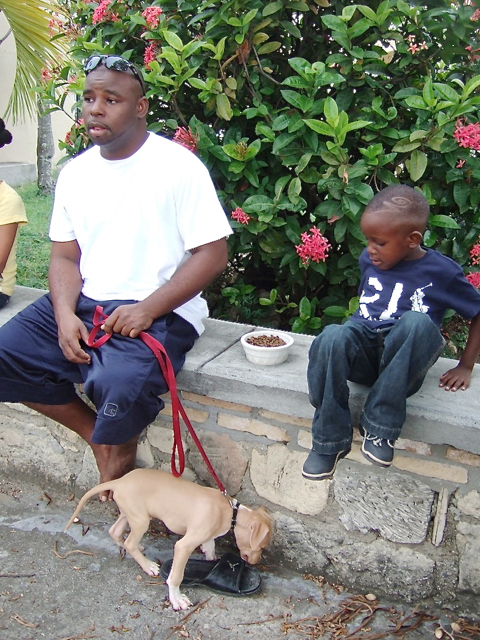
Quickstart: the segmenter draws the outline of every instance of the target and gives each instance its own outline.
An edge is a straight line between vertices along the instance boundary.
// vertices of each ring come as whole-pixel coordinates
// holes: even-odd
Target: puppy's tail
[[[66,532],[69,528],[78,514],[81,510],[86,502],[92,497],[103,491],[112,491],[116,488],[117,480],[112,480],[98,485],[89,490],[80,500],[73,514],[67,524],[64,530]]]

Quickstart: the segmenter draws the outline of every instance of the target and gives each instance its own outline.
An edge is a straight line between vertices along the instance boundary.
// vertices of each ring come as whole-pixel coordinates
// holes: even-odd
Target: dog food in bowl
[[[254,364],[270,366],[279,364],[283,362],[287,359],[290,349],[293,343],[293,339],[290,335],[280,331],[263,329],[246,334],[241,338],[241,343],[248,360]]]

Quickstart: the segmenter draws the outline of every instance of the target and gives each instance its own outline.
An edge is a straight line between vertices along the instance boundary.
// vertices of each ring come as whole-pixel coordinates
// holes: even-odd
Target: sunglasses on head
[[[145,95],[146,91],[143,79],[141,76],[139,71],[133,63],[118,55],[98,55],[98,54],[90,57],[85,64],[84,69],[86,75],[101,65],[105,66],[108,69],[112,69],[124,73],[130,73],[137,79],[141,86],[143,92]]]

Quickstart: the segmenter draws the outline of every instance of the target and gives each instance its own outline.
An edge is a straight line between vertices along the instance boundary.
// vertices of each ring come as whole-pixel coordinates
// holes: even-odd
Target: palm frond
[[[17,61],[14,85],[4,118],[10,116],[14,123],[27,116],[32,117],[36,112],[37,97],[34,88],[39,85],[42,71],[50,63],[58,63],[66,54],[69,45],[65,37],[52,40],[49,25],[53,12],[62,13],[62,8],[53,0],[0,0],[0,12],[3,12],[9,23],[16,44],[17,54]]]

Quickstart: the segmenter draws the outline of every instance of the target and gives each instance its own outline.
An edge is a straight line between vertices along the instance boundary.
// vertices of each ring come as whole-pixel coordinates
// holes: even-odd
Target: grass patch
[[[17,285],[41,289],[48,289],[48,272],[51,244],[48,233],[53,203],[53,195],[44,195],[39,192],[36,182],[14,188],[25,203],[28,221],[28,225],[21,227],[17,247]]]

